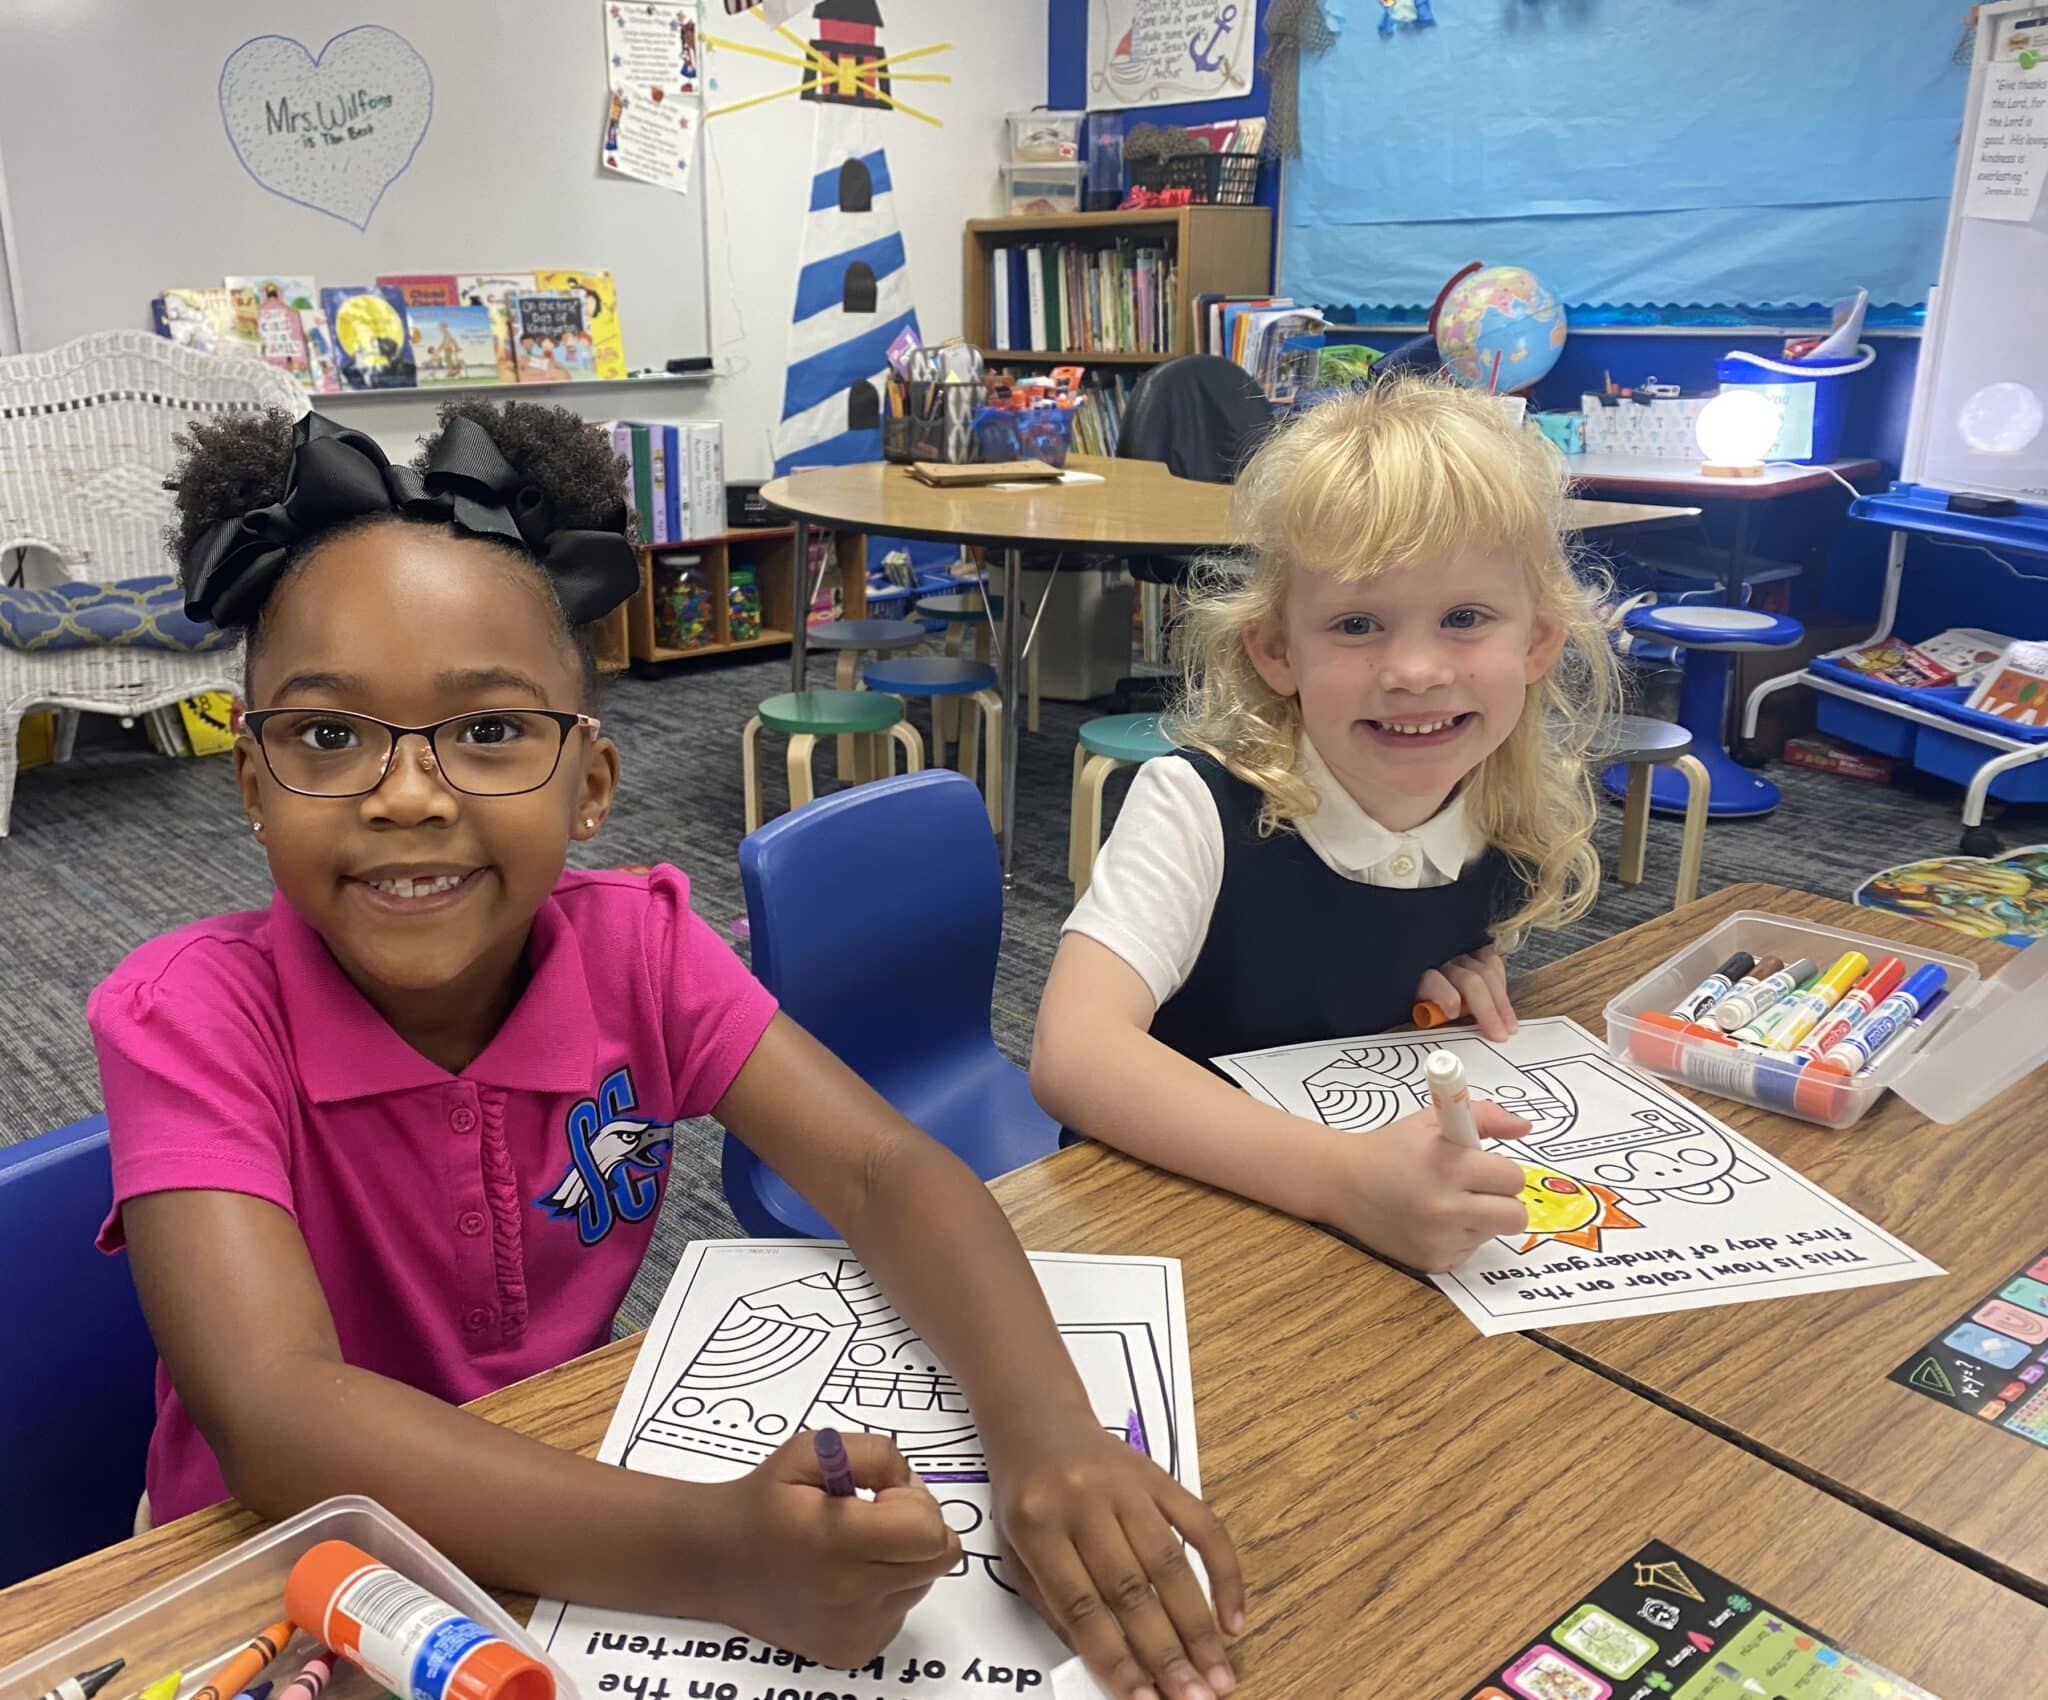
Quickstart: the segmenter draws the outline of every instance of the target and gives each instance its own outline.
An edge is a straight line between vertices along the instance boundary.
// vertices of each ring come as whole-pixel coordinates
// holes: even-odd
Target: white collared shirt
[[[1224,840],[1216,800],[1190,761],[1164,756],[1142,764],[1096,863],[1088,890],[1064,925],[1112,949],[1144,979],[1157,1004],[1163,1004],[1188,980],[1204,944],[1223,876]],[[1319,808],[1294,827],[1323,864],[1349,879],[1372,886],[1414,889],[1452,884],[1485,852],[1487,842],[1472,822],[1462,790],[1429,820],[1407,832],[1394,832],[1373,819],[1343,788],[1305,737],[1300,770],[1318,795]]]

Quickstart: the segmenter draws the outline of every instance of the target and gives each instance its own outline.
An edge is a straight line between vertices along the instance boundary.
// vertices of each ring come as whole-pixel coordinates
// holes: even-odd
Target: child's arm
[[[1072,930],[1061,941],[1039,1010],[1031,1064],[1032,1089],[1042,1105],[1062,1122],[1142,1159],[1305,1219],[1328,1224],[1404,1264],[1434,1270],[1453,1268],[1490,1236],[1523,1231],[1527,1214],[1515,1197],[1525,1180],[1519,1165],[1494,1153],[1460,1147],[1440,1137],[1432,1111],[1420,1111],[1366,1136],[1327,1127],[1261,1102],[1152,1037],[1149,1028],[1157,1007],[1144,978],[1109,947]],[[1520,1137],[1528,1124],[1484,1101],[1474,1106],[1481,1134],[1496,1139]]]
[[[794,1023],[775,1019],[714,1111],[838,1229],[969,1396],[989,1456],[1000,1527],[1022,1564],[1011,1577],[1116,1694],[1127,1697],[1154,1687],[1171,1700],[1208,1700],[1234,1684],[1217,1618],[1234,1634],[1243,1622],[1243,1590],[1234,1549],[1221,1525],[1200,1501],[1098,1423],[1016,1236],[985,1188],[956,1156],[918,1131]],[[1182,1550],[1183,1535],[1198,1547],[1216,1592],[1213,1615]]]
[[[1469,1015],[1484,1038],[1501,1041],[1513,1036],[1519,1026],[1508,995],[1506,965],[1496,949],[1490,946],[1479,951],[1455,957],[1437,969],[1426,971],[1416,991],[1416,1000],[1433,1002],[1448,1021]]]
[[[295,1222],[274,1204],[244,1194],[195,1189],[137,1196],[122,1207],[131,1263],[149,1324],[170,1376],[239,1500],[268,1517],[282,1517],[338,1493],[365,1493],[396,1512],[471,1574],[496,1585],[618,1609],[724,1621],[839,1668],[863,1662],[892,1640],[914,1600],[959,1560],[960,1550],[933,1499],[886,1440],[846,1436],[859,1479],[883,1492],[874,1504],[824,1495],[808,1435],[798,1436],[748,1476],[718,1485],[687,1484],[607,1466],[515,1434],[400,1383],[343,1363],[331,1316]]]

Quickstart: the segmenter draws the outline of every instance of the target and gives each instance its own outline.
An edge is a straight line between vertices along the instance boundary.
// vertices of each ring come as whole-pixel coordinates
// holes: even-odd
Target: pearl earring
[[[252,834],[260,835],[263,829],[263,823],[259,820],[253,820],[250,822]]]
[[[595,832],[597,824],[594,818],[586,817],[583,823],[585,830]]]

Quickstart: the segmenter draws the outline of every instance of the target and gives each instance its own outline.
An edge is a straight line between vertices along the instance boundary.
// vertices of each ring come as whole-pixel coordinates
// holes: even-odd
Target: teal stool
[[[1127,714],[1095,718],[1082,724],[1074,754],[1070,823],[1069,875],[1077,903],[1088,887],[1101,842],[1103,793],[1107,778],[1119,768],[1171,753],[1176,745],[1157,714]]]
[[[987,753],[986,795],[992,830],[1002,832],[1003,768],[1003,711],[994,668],[962,658],[924,655],[886,658],[866,664],[862,674],[870,690],[906,698],[925,697],[932,703],[935,766],[945,766],[947,734],[941,710],[952,705],[968,710],[974,718],[962,721],[958,748],[960,771],[971,780],[977,779],[977,744],[985,741]]]
[[[980,592],[959,593],[921,598],[913,608],[913,614],[942,621],[946,628],[942,642],[943,654],[956,657],[962,654],[966,629],[975,629],[975,658],[986,665],[991,659],[991,622],[1003,619],[1003,597],[989,595],[985,611]],[[1040,730],[1039,646],[1032,642],[1025,657],[1026,728],[1034,733]],[[948,738],[954,736],[955,706],[944,704]],[[1032,635],[1027,623],[1026,638]]]
[[[895,696],[870,691],[813,690],[774,696],[762,702],[742,734],[746,832],[753,833],[763,824],[764,808],[758,769],[758,740],[763,726],[788,735],[787,766],[791,810],[813,800],[815,793],[811,762],[819,736],[854,738],[873,749],[868,760],[854,762],[864,776],[881,777],[894,767],[884,745],[884,737],[904,747],[907,773],[924,768],[923,740],[906,719],[905,704]]]

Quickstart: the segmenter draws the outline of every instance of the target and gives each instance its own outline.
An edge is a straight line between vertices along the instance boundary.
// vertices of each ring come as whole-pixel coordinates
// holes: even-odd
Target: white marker
[[[1442,1134],[1454,1142],[1473,1148],[1480,1148],[1465,1071],[1461,1062],[1453,1053],[1440,1049],[1430,1053],[1426,1060],[1425,1069],[1429,1091]]]

